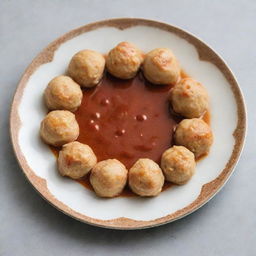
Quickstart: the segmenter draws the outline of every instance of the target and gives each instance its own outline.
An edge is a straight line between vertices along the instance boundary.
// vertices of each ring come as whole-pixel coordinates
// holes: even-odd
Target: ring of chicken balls
[[[65,144],[73,141],[76,140],[79,134],[79,127],[74,114],[69,111],[63,110],[56,110],[48,113],[44,119],[42,120],[40,128],[40,133],[41,137],[45,143],[54,146],[61,146]]]
[[[156,48],[148,53],[145,58],[143,65],[143,73],[147,80],[148,80],[152,83],[157,84],[174,84],[179,80],[180,76],[180,67],[178,62],[172,51],[166,48]]]
[[[90,182],[96,194],[101,197],[114,197],[120,194],[124,188],[127,182],[127,174],[128,172],[125,166],[119,161],[115,159],[110,159],[99,162],[92,168],[90,178]]]
[[[144,158],[145,159],[140,159],[133,165],[129,171],[129,186],[133,192],[141,196],[155,196],[159,194],[162,190],[162,189],[164,182],[164,177],[162,171],[157,163],[150,159]]]
[[[88,145],[80,143],[76,141],[63,145],[62,149],[59,153],[58,160],[58,167],[59,173],[63,176],[67,176],[74,179],[78,179],[86,175],[93,167],[97,162],[97,159],[93,151]]]
[[[92,50],[82,50],[75,54],[72,58],[69,64],[68,69],[68,73],[77,83],[83,87],[89,87],[87,88],[93,87],[99,83],[103,75],[105,66],[105,59],[102,54]]]
[[[68,110],[73,112],[74,111],[80,106],[82,99],[83,95],[80,86],[69,77],[67,76],[58,76],[51,80],[45,90],[44,95],[45,102],[48,109],[53,110]]]
[[[193,175],[195,171],[196,164],[194,155],[191,151],[186,148],[182,146],[173,146],[165,151],[162,156],[161,161],[161,167],[165,176],[166,180],[180,185],[186,183]]]
[[[171,91],[170,98],[172,106],[175,112],[185,117],[190,118],[197,118],[203,115],[208,108],[209,102],[208,95],[206,89],[198,82],[191,78],[184,78],[186,79],[182,79],[178,84],[177,83]]]
[[[134,77],[137,73],[143,61],[144,57],[142,51],[140,50],[134,45],[128,42],[121,42],[109,52],[107,57],[106,64],[107,69],[109,73],[118,78],[125,79],[129,79]]]
[[[196,118],[192,118],[194,119],[185,119],[181,121],[177,127],[177,128],[174,135],[175,142],[177,145],[181,145],[187,148],[194,153],[196,158],[197,158],[208,153],[212,144],[213,140],[213,137],[211,129],[207,123],[205,123],[202,119]]]
[[[128,181],[130,189],[137,195],[145,197],[157,196],[162,190],[165,180],[181,185],[189,181],[195,172],[196,164],[195,159],[208,153],[213,142],[213,135],[210,126],[200,118],[209,107],[209,99],[206,89],[198,82],[191,78],[180,79],[181,70],[178,61],[170,49],[166,48],[157,48],[151,51],[145,56],[143,52],[134,45],[128,42],[121,42],[108,53],[106,60],[102,54],[92,50],[83,50],[76,53],[72,58],[68,67],[68,76],[60,75],[51,80],[44,91],[44,101],[50,111],[41,122],[40,129],[40,135],[45,143],[56,147],[63,146],[59,153],[57,163],[59,173],[63,176],[67,176],[73,179],[79,179],[91,172],[89,180],[97,196],[110,198],[117,196],[122,192]],[[161,158],[161,167],[151,159],[145,158],[138,159],[130,169],[129,172],[121,162],[115,159],[104,160],[97,163],[97,158],[90,146],[75,141],[79,135],[79,126],[73,113],[81,105],[83,94],[80,86],[89,88],[98,85],[104,73],[105,65],[109,73],[114,76],[121,79],[130,79],[135,77],[141,66],[144,76],[150,82],[158,85],[175,84],[170,94],[170,100],[173,110],[178,114],[188,119],[183,119],[177,126],[174,136],[175,145],[164,152]]]

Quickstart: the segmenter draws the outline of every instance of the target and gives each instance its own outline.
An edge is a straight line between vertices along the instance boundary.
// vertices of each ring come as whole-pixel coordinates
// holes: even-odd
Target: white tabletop
[[[114,0],[110,1],[98,0],[61,1],[29,0],[18,1],[10,0],[0,0],[0,143],[0,252],[1,256],[82,255],[176,255],[183,256],[190,255],[247,256],[256,255],[256,165],[255,156],[256,144],[255,127],[256,117],[255,112],[256,90],[255,74],[256,70],[256,1],[222,0],[209,1],[159,0]],[[183,219],[161,227],[137,231],[115,231],[98,228],[83,224],[59,212],[40,197],[25,178],[14,156],[9,137],[8,116],[13,95],[18,82],[24,70],[36,54],[50,42],[67,31],[90,22],[113,17],[140,17],[159,20],[176,25],[193,33],[210,45],[223,57],[234,72],[242,88],[248,108],[248,138],[242,157],[233,175],[218,195],[198,211]]]

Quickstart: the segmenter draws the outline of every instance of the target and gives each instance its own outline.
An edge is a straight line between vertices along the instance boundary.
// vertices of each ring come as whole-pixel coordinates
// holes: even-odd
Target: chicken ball
[[[120,194],[124,188],[126,184],[127,180],[127,174],[128,172],[125,166],[119,161],[115,159],[110,159],[99,162],[92,168],[90,178],[90,182],[96,194],[101,197],[114,197]]]
[[[181,121],[177,127],[177,128],[174,135],[175,142],[177,145],[181,145],[187,148],[194,153],[196,158],[197,158],[208,153],[213,142],[213,135],[211,129],[208,124],[203,121],[202,119],[194,118],[192,119],[185,119]]]
[[[103,55],[95,51],[91,50],[82,50],[75,54],[72,58],[69,64],[68,71],[69,75],[79,84],[83,87],[93,87],[99,83],[103,75],[105,66],[105,59]]]
[[[143,72],[146,79],[155,84],[175,84],[180,78],[180,67],[178,62],[172,51],[166,48],[156,48],[148,53],[145,58],[143,65]]]
[[[178,113],[183,116],[189,118],[197,118],[203,115],[208,108],[209,102],[209,100],[207,92],[205,88],[198,82],[191,78],[184,78],[186,79],[182,79],[179,83],[175,85],[171,92],[170,98],[173,109],[176,113]]]
[[[160,168],[158,164],[151,160],[150,159],[144,158],[145,159],[140,159],[133,165],[129,171],[129,185],[132,191],[137,194],[141,196],[154,196],[158,195],[161,191],[164,183],[164,177],[161,169]]]
[[[57,76],[49,82],[49,83],[45,90],[44,95],[45,102],[48,109],[53,110],[65,110],[74,111],[80,106],[82,99],[83,95],[80,86],[69,77],[67,76]]]
[[[46,117],[42,120],[40,128],[40,134],[45,143],[54,146],[61,146],[65,144],[73,141],[76,140],[79,134],[79,127],[74,114],[69,111],[63,110],[54,110],[56,111],[52,111],[46,115]]]
[[[134,77],[138,71],[143,61],[144,57],[144,56],[141,50],[140,50],[134,45],[128,42],[121,42],[114,48],[110,51],[107,57],[106,64],[107,70],[114,76],[123,79],[129,79]]]
[[[173,146],[165,151],[162,155],[161,162],[161,167],[165,176],[166,180],[178,184],[185,184],[193,175],[195,171],[195,168],[196,164],[194,155],[191,151],[186,148],[182,146]]]
[[[93,167],[97,162],[97,159],[93,151],[88,145],[80,143],[80,142],[75,141],[64,145],[59,153],[58,160],[58,167],[59,173],[63,176],[67,176],[74,179],[78,179],[86,175]]]

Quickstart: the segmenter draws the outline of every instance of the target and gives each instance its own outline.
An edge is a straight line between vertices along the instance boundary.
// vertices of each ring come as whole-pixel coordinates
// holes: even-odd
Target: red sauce
[[[55,156],[57,158],[58,158],[59,152],[61,149],[62,148],[51,146],[49,146],[52,152]]]
[[[168,98],[171,85],[159,86],[148,83],[140,73],[135,78],[128,80],[117,79],[110,75],[106,74],[100,84],[92,89],[85,89],[83,92],[83,98],[81,106],[75,113],[80,129],[80,134],[77,140],[82,143],[88,144],[94,151],[99,161],[111,158],[115,158],[119,160],[129,169],[139,158],[149,158],[159,163],[162,153],[173,144],[172,142],[173,132],[177,124],[181,119],[176,116],[171,114],[169,110],[170,108]]]
[[[140,72],[135,78],[128,80],[123,80],[115,78],[107,73],[98,86],[91,89],[84,89],[82,104],[75,113],[76,118],[79,124],[80,130],[78,141],[89,145],[93,150],[97,157],[98,161],[113,158],[120,160],[128,169],[140,158],[149,158],[160,164],[160,159],[163,152],[173,145],[173,134],[177,124],[183,119],[171,111],[168,98],[171,85],[154,85],[146,81]],[[90,190],[93,190],[88,175],[76,181]],[[120,196],[125,196],[127,197],[136,196],[127,186]],[[210,113],[206,112],[202,119],[210,124]],[[173,186],[171,182],[164,182],[163,191]],[[50,147],[57,158],[60,148]],[[189,77],[183,70],[180,74],[182,78]]]

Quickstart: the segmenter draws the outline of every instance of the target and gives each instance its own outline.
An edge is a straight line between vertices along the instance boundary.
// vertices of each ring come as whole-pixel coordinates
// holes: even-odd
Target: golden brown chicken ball
[[[193,79],[191,78],[184,78],[186,79],[182,79],[179,83],[175,85],[171,92],[170,97],[171,103],[173,108],[175,112],[180,114],[185,117],[190,118],[196,118],[202,116],[208,108],[209,102],[209,100],[207,92],[205,88],[199,83]]]
[[[119,161],[115,159],[110,159],[99,162],[92,168],[90,178],[90,182],[96,194],[101,197],[114,197],[120,194],[124,188],[126,184],[127,180],[127,174],[128,172],[125,166]]]
[[[105,59],[103,55],[95,51],[91,50],[82,50],[75,54],[72,58],[69,64],[68,71],[69,75],[79,84],[84,87],[92,87],[98,84],[102,78],[105,66]]]
[[[49,82],[49,83],[45,90],[44,95],[45,102],[49,110],[65,110],[74,111],[80,106],[82,99],[83,95],[80,86],[69,77],[67,76],[57,76]]]
[[[143,71],[144,75],[151,83],[158,84],[174,84],[179,80],[180,76],[180,67],[178,62],[172,51],[167,48],[156,48],[148,53],[145,58],[143,65]]]
[[[182,146],[173,146],[165,151],[162,156],[161,161],[161,167],[165,176],[166,180],[178,184],[183,184],[187,182],[193,175],[195,171],[196,164],[194,155],[191,151],[186,148]]]
[[[133,165],[129,171],[129,185],[132,191],[137,194],[141,196],[154,196],[158,195],[161,191],[164,183],[164,177],[162,171],[157,163],[149,159],[143,158],[145,159],[140,159]]]
[[[44,141],[46,143],[50,145],[57,146],[61,146],[65,144],[73,141],[76,140],[79,134],[79,127],[74,114],[69,111],[63,110],[56,110],[49,113],[48,113],[41,123],[40,132],[41,137]]]
[[[107,57],[106,64],[107,70],[114,76],[123,79],[129,79],[134,77],[138,71],[143,61],[144,56],[141,50],[140,50],[134,45],[128,42],[121,42],[114,48],[110,51]]]
[[[196,158],[197,158],[208,153],[212,144],[213,140],[213,137],[211,129],[208,124],[203,121],[202,119],[195,118],[193,119],[185,119],[180,122],[175,132],[174,138],[177,145],[181,145],[187,148],[194,153]]]
[[[93,151],[88,145],[80,143],[80,142],[75,141],[67,144],[63,145],[62,149],[59,153],[58,160],[58,168],[59,172],[62,176],[66,176],[70,177],[74,179],[78,179],[86,175],[93,167],[97,162],[97,159]]]

